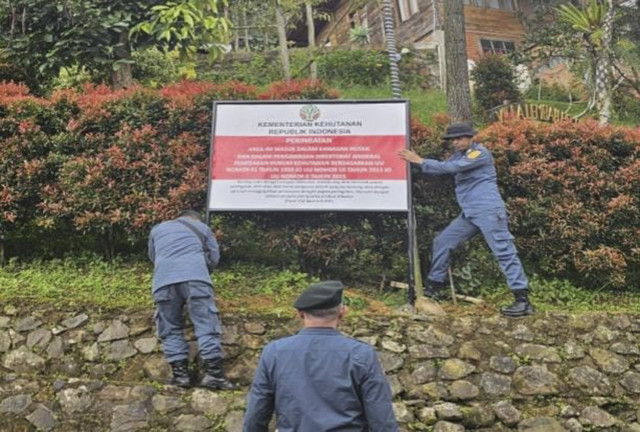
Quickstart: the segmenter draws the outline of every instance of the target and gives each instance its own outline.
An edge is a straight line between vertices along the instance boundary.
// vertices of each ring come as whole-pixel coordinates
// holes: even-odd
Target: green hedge
[[[7,239],[7,255],[25,257],[60,257],[69,252],[100,251],[109,256],[130,253],[144,254],[147,232],[153,224],[173,216],[184,207],[202,208],[206,200],[206,174],[212,100],[333,98],[339,96],[325,85],[306,82],[274,83],[261,95],[254,87],[237,82],[224,83],[182,82],[156,90],[137,88],[115,92],[103,87],[86,87],[84,91],[64,90],[44,100],[29,96],[25,87],[9,84],[0,85],[0,228]],[[620,288],[640,282],[639,260],[640,134],[639,129],[603,127],[591,122],[548,125],[517,122],[506,125],[497,124],[484,131],[484,140],[495,156],[501,187],[511,213],[512,228],[528,270],[569,278],[576,283]],[[384,275],[401,280],[406,277],[406,221],[402,216],[378,213],[230,213],[215,216],[214,224],[226,260],[268,263],[317,275],[367,281]],[[415,172],[413,188],[419,231],[420,252],[424,267],[428,267],[433,236],[458,214],[451,177],[425,178]],[[501,278],[480,238],[462,249],[453,267],[465,290],[472,289],[488,277]],[[448,155],[440,140],[447,118],[436,118],[432,128],[412,121],[412,146],[423,155],[442,159]]]

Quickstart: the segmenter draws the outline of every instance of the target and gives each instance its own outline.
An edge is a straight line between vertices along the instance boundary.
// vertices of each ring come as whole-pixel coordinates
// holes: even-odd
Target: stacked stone
[[[406,315],[355,318],[344,323],[341,330],[377,348],[394,396],[394,410],[403,430],[446,431],[640,431],[640,316],[591,314],[576,316],[551,312],[520,320],[508,320],[501,317],[429,317]],[[238,392],[214,392],[202,389],[186,390],[161,384],[169,379],[169,370],[154,334],[151,313],[120,314],[64,312],[44,309],[25,314],[12,305],[0,310],[0,431],[28,430],[61,431],[108,430],[115,431],[165,430],[186,431],[217,430],[240,431],[248,388],[260,351],[268,341],[297,332],[297,320],[230,317],[224,319],[223,342],[229,377],[245,386]],[[192,329],[187,330],[193,359],[197,350]]]

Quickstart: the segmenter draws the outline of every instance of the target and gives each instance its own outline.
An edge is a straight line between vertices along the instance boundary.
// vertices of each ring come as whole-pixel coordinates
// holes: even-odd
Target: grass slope
[[[138,310],[151,308],[151,265],[138,259],[108,262],[96,257],[43,261],[19,264],[14,262],[0,269],[0,305],[48,304],[63,308],[104,309],[111,310]],[[243,263],[238,263],[218,269],[214,275],[217,300],[223,314],[284,316],[293,318],[294,312],[291,305],[298,294],[309,284],[317,280],[306,274],[290,270]],[[540,311],[559,310],[576,313],[588,311],[623,312],[637,313],[640,309],[640,293],[585,290],[560,280],[545,280],[534,275],[531,280],[534,302]],[[394,308],[406,302],[406,291],[380,291],[377,282],[347,287],[345,302],[355,314],[375,315],[392,313]],[[460,303],[456,307],[449,303],[443,306],[450,314],[495,314],[501,305],[511,300],[507,287],[502,284],[491,287],[485,287],[473,295],[486,299],[486,305],[478,306]]]

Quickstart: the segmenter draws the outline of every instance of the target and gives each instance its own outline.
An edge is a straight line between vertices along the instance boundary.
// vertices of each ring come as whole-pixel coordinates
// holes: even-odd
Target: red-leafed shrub
[[[500,185],[508,202],[513,229],[522,254],[546,273],[567,277],[599,286],[622,286],[626,283],[637,283],[640,273],[640,144],[640,129],[601,127],[596,122],[562,123],[551,125],[519,121],[506,124],[497,123],[482,133],[486,145],[493,151],[498,168]]]
[[[58,90],[47,100],[30,97],[25,86],[5,82],[0,88],[0,231],[11,234],[16,226],[32,226],[29,236],[30,240],[43,234],[42,229],[68,233],[73,230],[83,233],[89,243],[96,237],[111,255],[115,246],[126,238],[135,245],[144,240],[150,227],[161,220],[172,217],[181,209],[187,207],[202,208],[206,200],[208,157],[211,123],[211,109],[213,101],[256,99],[257,93],[254,87],[239,82],[217,84],[185,81],[159,90],[136,88],[114,91],[104,86],[87,85],[82,90]]]
[[[128,95],[134,94],[136,91],[140,91],[141,87],[131,87],[126,89],[114,90],[104,84],[98,85],[86,83],[81,91],[74,89],[67,89],[59,90],[53,93],[50,100],[54,104],[63,101],[76,105],[80,111],[86,115],[91,114],[104,113],[103,107],[110,102],[117,101]]]
[[[137,129],[124,125],[114,137],[98,134],[87,137],[89,147],[102,151],[89,151],[69,159],[61,165],[57,183],[47,186],[44,190],[44,202],[40,205],[44,220],[54,224],[56,218],[68,218],[79,231],[99,234],[111,254],[116,237],[124,233],[132,241],[139,240],[152,224],[175,215],[177,209],[201,206],[206,186],[206,154],[192,134],[186,132],[173,139],[160,135],[150,124]]]
[[[36,117],[25,119],[6,117],[0,120],[0,128],[3,132],[0,137],[0,227],[5,233],[14,225],[24,225],[34,219],[35,205],[40,201],[39,192],[41,185],[56,181],[49,155],[53,144],[50,137],[36,121]],[[9,132],[13,133],[9,136],[5,136]]]
[[[319,80],[314,81],[309,79],[294,81],[283,81],[272,83],[266,91],[258,96],[260,100],[309,100],[332,99],[336,99],[340,97],[339,93],[335,90],[328,87],[323,81]]]
[[[25,84],[21,83],[15,83],[11,81],[2,81],[0,84],[0,104],[6,105],[7,104],[30,97],[28,88]]]
[[[29,246],[50,244],[51,232],[66,233],[57,241],[90,247],[92,239],[99,237],[110,253],[126,239],[141,250],[151,225],[174,215],[183,207],[202,208],[205,204],[212,101],[258,98],[255,88],[236,82],[218,84],[184,82],[159,90],[137,88],[116,92],[103,87],[88,86],[82,91],[59,91],[47,100],[30,97],[22,85],[0,84],[0,230],[19,246],[16,229],[29,230]],[[511,225],[528,268],[596,285],[622,286],[640,282],[640,129],[601,127],[592,122],[545,125],[518,121],[490,126],[481,136],[495,156],[501,190],[511,212]],[[406,220],[404,215],[339,213],[251,214],[223,215],[216,220],[227,256],[273,260],[334,277],[364,277],[372,271],[402,277],[406,270]],[[458,214],[451,177],[426,178],[414,170],[413,190],[422,260],[428,263],[433,236]],[[413,148],[425,157],[446,158],[449,151],[440,138],[449,118],[442,116],[429,128],[414,120],[411,125]],[[323,84],[309,82],[275,83],[263,96],[268,99],[319,99],[337,96]],[[476,252],[477,241],[466,250]]]

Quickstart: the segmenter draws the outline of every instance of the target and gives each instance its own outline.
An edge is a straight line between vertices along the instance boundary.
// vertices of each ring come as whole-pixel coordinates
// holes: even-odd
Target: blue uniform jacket
[[[469,217],[477,216],[489,210],[505,209],[505,205],[498,189],[496,172],[493,158],[490,152],[480,144],[474,142],[467,151],[456,151],[447,161],[440,161],[429,159],[424,159],[421,165],[422,172],[428,175],[442,175],[449,174],[454,176],[456,199],[464,214]]]
[[[394,432],[398,430],[392,407],[390,389],[373,348],[365,343],[344,336],[333,328],[305,328],[296,335],[275,341],[267,345],[263,351],[252,385],[244,423],[244,432],[267,432],[270,420],[275,410],[277,421],[278,432],[326,432],[330,431],[353,432]]]
[[[154,271],[152,287],[154,292],[162,286],[189,281],[202,281],[212,285],[209,269],[213,269],[218,264],[220,256],[217,242],[210,228],[205,224],[190,218],[180,218],[195,227],[206,239],[206,252],[203,248],[202,242],[189,228],[174,220],[163,222],[153,227],[150,234],[148,244],[148,255],[154,266]]]

